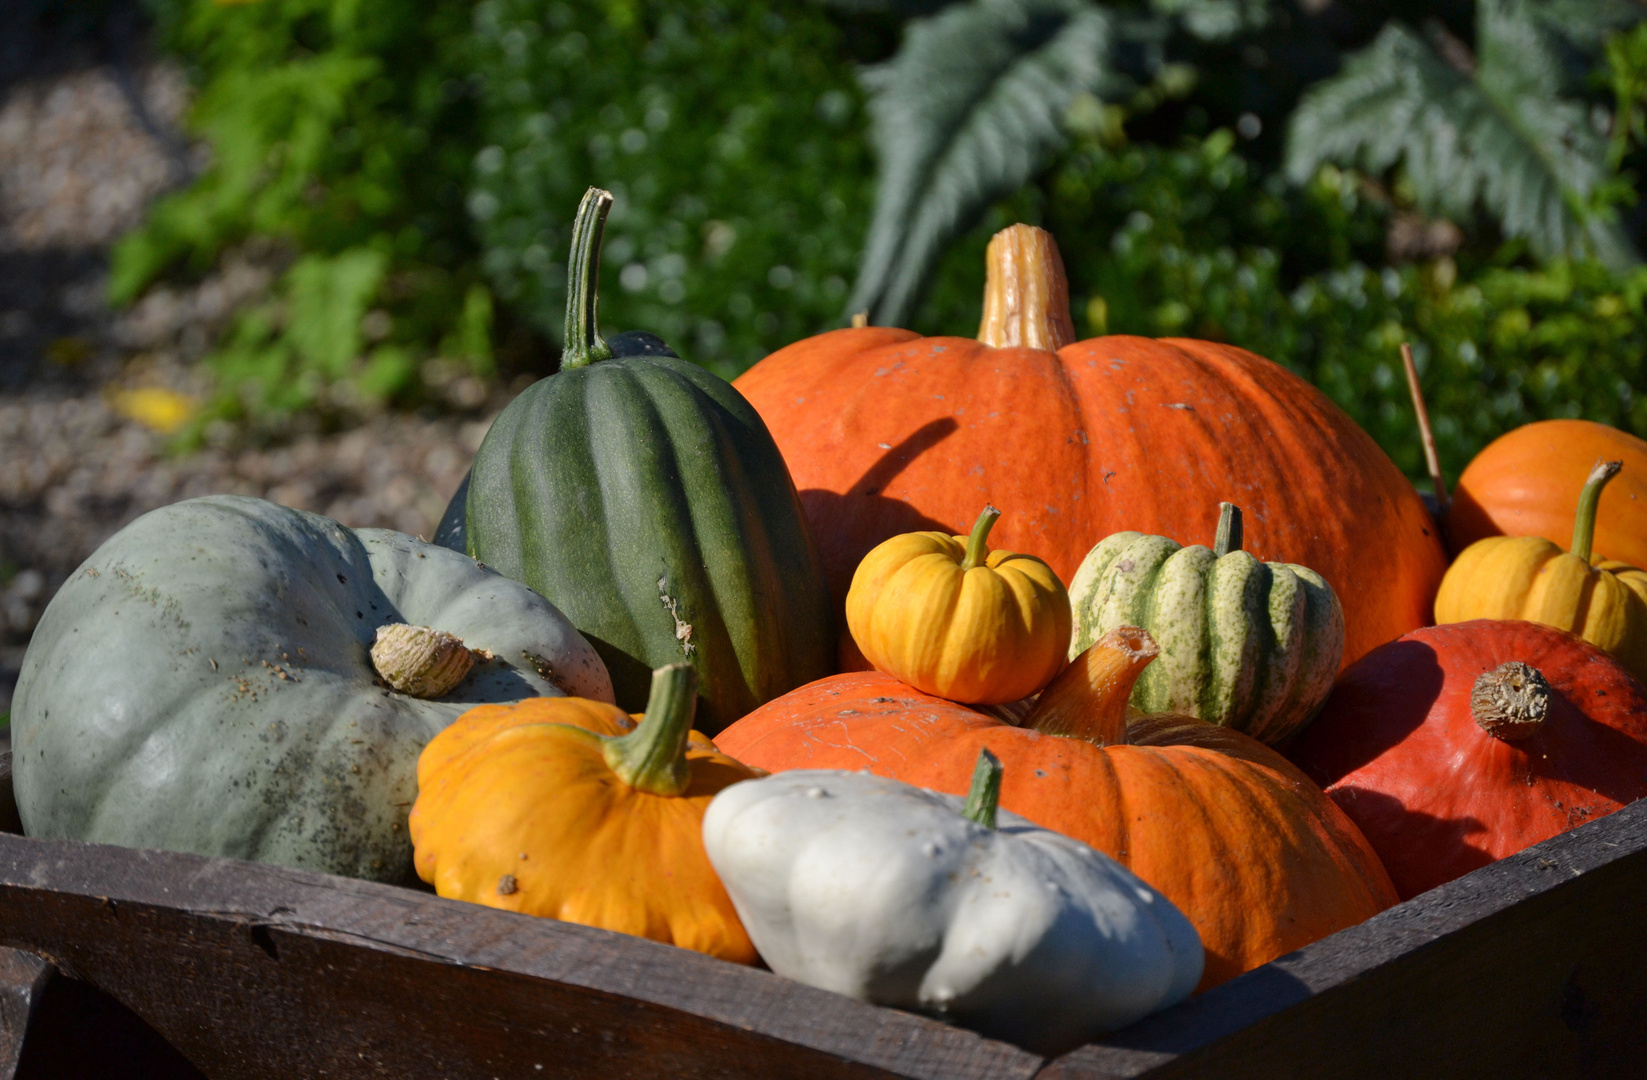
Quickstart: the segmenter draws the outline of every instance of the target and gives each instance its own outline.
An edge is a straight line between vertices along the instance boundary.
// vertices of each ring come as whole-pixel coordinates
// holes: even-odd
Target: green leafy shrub
[[[570,225],[581,194],[592,184],[610,189],[617,199],[606,229],[601,318],[604,328],[651,330],[691,358],[728,377],[786,343],[841,323],[872,197],[873,169],[864,133],[862,98],[834,21],[810,0],[754,5],[721,0],[635,0],[576,4],[535,0],[484,0],[474,9],[475,71],[481,76],[484,146],[477,152],[470,208],[484,244],[484,265],[498,295],[558,341],[561,329]]]
[[[197,275],[209,269],[227,247],[255,237],[276,240],[295,256],[268,301],[243,314],[210,361],[224,386],[223,406],[278,412],[314,405],[335,385],[356,399],[383,400],[415,391],[416,357],[432,347],[455,350],[481,372],[490,370],[490,304],[475,268],[476,253],[463,208],[474,139],[473,96],[462,54],[471,6],[459,0],[268,0],[229,6],[206,0],[154,0],[159,43],[188,64],[197,93],[190,126],[211,150],[210,164],[187,188],[161,200],[112,253],[111,295],[127,301],[162,275]]]

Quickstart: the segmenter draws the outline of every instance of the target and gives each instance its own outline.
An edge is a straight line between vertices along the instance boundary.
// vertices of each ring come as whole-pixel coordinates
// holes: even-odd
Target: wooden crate
[[[632,937],[450,901],[422,892],[246,862],[0,835],[0,1075],[261,1078],[803,1077],[1088,1080],[1129,1077],[1371,1077],[1640,1077],[1647,1067],[1647,799],[1408,902],[1089,1046],[1052,1061],[913,1014],[863,1004],[758,971]],[[9,760],[0,760],[0,818],[10,809]]]

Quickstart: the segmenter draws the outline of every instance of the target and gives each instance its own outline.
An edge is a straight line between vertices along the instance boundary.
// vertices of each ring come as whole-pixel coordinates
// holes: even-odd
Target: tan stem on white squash
[[[1053,351],[1076,341],[1069,306],[1068,284],[1059,249],[1051,234],[1034,226],[1015,224],[993,236],[986,251],[987,278],[984,296],[983,318],[976,339],[994,347],[1016,346]]]
[[[1143,628],[1123,626],[1111,630],[1078,657],[1044,689],[1023,725],[1045,734],[1080,738],[1101,746],[1126,743],[1126,705],[1133,687],[1145,667],[1159,654],[1159,646]]]
[[[471,670],[475,657],[459,638],[449,633],[431,628],[399,623],[379,627],[371,651],[372,662],[382,680],[395,690],[414,697],[432,699],[442,697],[458,685]]]
[[[1549,714],[1550,688],[1540,671],[1525,663],[1512,660],[1479,676],[1472,689],[1470,703],[1473,718],[1488,735],[1503,741],[1516,741],[1527,738],[1541,729]]]

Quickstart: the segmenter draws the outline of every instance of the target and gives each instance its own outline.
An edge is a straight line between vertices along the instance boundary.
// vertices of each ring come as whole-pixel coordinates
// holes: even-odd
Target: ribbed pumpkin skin
[[[1404,900],[1647,795],[1647,693],[1617,662],[1600,650],[1563,631],[1528,622],[1479,620],[1422,629],[1379,648],[1344,672],[1320,714],[1289,754],[1353,819],[1382,858]],[[1478,676],[1514,659],[1537,667],[1553,690],[1544,727],[1524,740],[1509,743],[1489,736],[1473,719],[1469,699]]]
[[[1181,713],[1231,727],[1271,745],[1280,745],[1307,723],[1328,693],[1339,669],[1344,637],[1344,616],[1332,589],[1319,574],[1304,566],[1261,562],[1246,551],[1232,551],[1220,558],[1203,546],[1181,547],[1169,538],[1124,532],[1103,539],[1084,560],[1071,585],[1074,630],[1068,655],[1073,658],[1118,625],[1146,628],[1162,650],[1160,656],[1144,670],[1131,695],[1131,704],[1144,713]]]
[[[1006,725],[956,704],[921,693],[881,673],[848,673],[810,684],[754,712],[721,734],[716,745],[743,763],[775,772],[803,768],[862,769],[942,792],[965,794],[980,748],[989,747],[1005,764],[1000,807],[1075,838],[1115,858],[1167,896],[1193,921],[1207,950],[1202,990],[1364,919],[1396,902],[1388,876],[1354,826],[1299,771],[1269,748],[1231,730],[1178,717],[1142,718],[1128,724],[1129,745],[1109,747]]]
[[[1615,428],[1588,420],[1560,419],[1529,423],[1494,440],[1475,457],[1460,476],[1447,517],[1447,540],[1454,555],[1487,535],[1538,536],[1565,547],[1572,537],[1574,516],[1584,475],[1597,460],[1623,460],[1624,468],[1601,495],[1594,537],[1594,552],[1634,566],[1647,566],[1647,441]]]
[[[598,361],[539,381],[516,398],[495,421],[477,455],[469,485],[466,538],[469,554],[551,598],[598,650],[610,670],[619,705],[633,712],[645,707],[652,669],[685,659],[699,672],[698,727],[710,734],[766,701],[834,670],[833,613],[818,557],[786,467],[759,416],[729,384],[689,362],[659,355]]]
[[[1449,624],[1478,619],[1526,620],[1568,631],[1614,655],[1636,678],[1647,678],[1647,573],[1615,562],[1597,568],[1540,536],[1486,537],[1463,551],[1445,575],[1435,603],[1436,623]]]
[[[856,564],[875,544],[895,534],[920,530],[963,532],[985,502],[1015,511],[1001,520],[991,543],[1043,557],[1066,582],[1095,543],[1113,533],[1131,529],[1211,545],[1215,522],[1206,509],[1228,499],[1244,508],[1257,558],[1312,566],[1337,590],[1346,621],[1345,662],[1426,622],[1446,562],[1439,539],[1414,489],[1373,440],[1321,393],[1283,368],[1241,349],[1203,341],[1113,336],[1078,342],[1057,351],[991,347],[965,337],[924,338],[897,328],[837,330],[794,343],[757,364],[735,382],[772,429],[802,496],[837,604],[843,603]]]

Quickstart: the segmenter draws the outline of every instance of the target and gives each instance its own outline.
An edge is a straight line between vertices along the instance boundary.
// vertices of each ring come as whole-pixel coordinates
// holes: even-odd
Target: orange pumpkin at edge
[[[1636,567],[1647,567],[1647,440],[1592,420],[1560,419],[1529,423],[1504,434],[1482,449],[1460,475],[1447,516],[1447,542],[1455,555],[1479,539],[1499,535],[1544,537],[1566,550],[1582,485],[1573,480],[1584,476],[1598,460],[1622,460],[1625,468],[1601,495],[1592,548],[1600,556]]]
[[[1091,547],[1110,533],[1131,529],[1210,546],[1213,527],[1202,508],[1231,500],[1247,511],[1259,560],[1301,563],[1322,573],[1340,596],[1346,620],[1345,666],[1376,646],[1429,622],[1430,606],[1446,565],[1440,538],[1415,489],[1369,436],[1306,380],[1246,350],[1205,341],[1112,336],[1075,342],[1061,258],[1049,233],[1019,224],[997,235],[991,246],[981,339],[921,336],[902,329],[867,327],[831,331],[782,348],[746,371],[734,384],[762,415],[787,462],[820,550],[838,611],[859,561],[873,546],[896,534],[928,530],[963,534],[985,503],[1007,510],[993,538],[997,545],[1043,558],[1066,583]],[[844,667],[864,667],[844,630],[840,647]]]
[[[1157,648],[1144,632],[1128,627],[1113,632],[1072,664],[1047,688],[1028,720],[1043,730],[1010,726],[970,709],[923,693],[878,672],[841,674],[809,684],[756,710],[720,733],[716,744],[742,762],[776,772],[797,768],[864,770],[936,790],[964,795],[980,749],[988,747],[1005,765],[1000,807],[1089,844],[1115,858],[1167,896],[1196,926],[1207,952],[1202,990],[1369,917],[1396,902],[1395,887],[1368,843],[1340,809],[1282,756],[1236,731],[1184,717],[1124,717],[1129,688]]]

